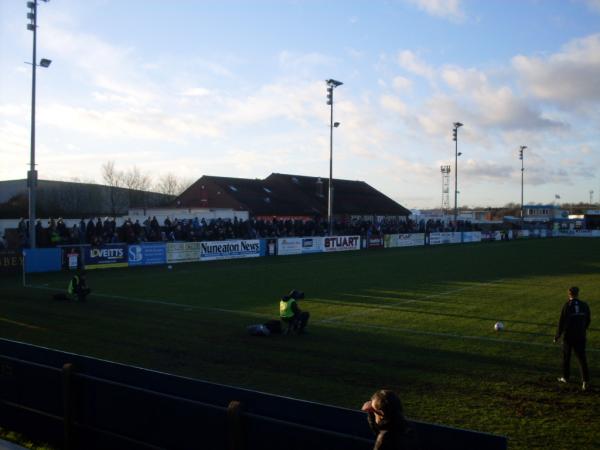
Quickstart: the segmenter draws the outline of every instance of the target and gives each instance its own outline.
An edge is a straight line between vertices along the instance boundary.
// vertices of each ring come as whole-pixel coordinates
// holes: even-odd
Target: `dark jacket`
[[[368,412],[368,422],[371,429],[377,436],[374,448],[373,450],[416,450],[419,448],[416,433],[408,424],[404,418],[393,422],[382,421],[377,425],[373,412]]]
[[[568,342],[574,342],[581,341],[586,339],[586,331],[590,324],[591,320],[591,315],[589,306],[584,302],[578,299],[572,299],[565,303],[562,309],[555,338],[558,339],[564,334],[564,340]]]

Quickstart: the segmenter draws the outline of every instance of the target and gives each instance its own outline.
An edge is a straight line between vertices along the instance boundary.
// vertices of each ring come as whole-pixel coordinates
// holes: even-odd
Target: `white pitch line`
[[[220,308],[208,307],[173,302],[160,300],[143,299],[139,298],[115,295],[101,293],[95,291],[93,295],[108,298],[122,300],[139,303],[158,305],[182,308],[188,310],[197,310],[217,312],[222,312],[241,315],[259,317],[269,317],[269,315],[242,310],[236,310]],[[56,291],[64,291],[64,289],[55,288],[44,286],[26,285],[26,287]]]
[[[475,340],[500,343],[505,344],[514,344],[550,348],[560,348],[555,344],[547,344],[535,342],[502,339],[482,336],[462,335],[454,333],[433,332],[397,327],[373,325],[361,323],[344,322],[334,324],[334,327],[339,328],[360,328],[375,329],[391,331],[395,331],[412,334],[421,335],[460,339]],[[589,348],[585,350],[593,353],[600,352],[600,349]]]
[[[397,306],[400,306],[410,301],[417,303],[424,300],[439,297],[456,293],[471,289],[493,284],[501,283],[505,281],[505,279],[499,279],[480,284],[467,286],[440,293],[432,294],[422,297],[419,299],[405,299],[386,305],[374,305],[370,308],[365,309],[336,316],[321,320],[319,323],[329,323],[334,322],[351,317],[362,315],[366,313],[381,310],[392,309]]]
[[[477,340],[507,344],[514,344],[543,347],[546,348],[556,348],[556,344],[546,344],[533,342],[509,340],[479,336],[462,335],[451,333],[431,332],[398,327],[371,325],[362,323],[342,322],[337,321],[332,324],[337,328],[348,328],[353,327],[394,331],[412,334],[442,337],[460,339]],[[157,300],[142,299],[130,297],[96,293],[97,296],[124,300],[139,303],[153,304],[165,306],[171,306],[188,309],[202,310],[257,317],[270,317],[270,315],[240,310],[236,310],[198,306]],[[26,287],[56,291],[64,291],[62,289],[45,286],[26,285]],[[600,349],[589,348],[585,351],[597,353]],[[316,323],[320,323],[329,322],[326,320],[321,320]],[[445,295],[443,293],[438,295]]]

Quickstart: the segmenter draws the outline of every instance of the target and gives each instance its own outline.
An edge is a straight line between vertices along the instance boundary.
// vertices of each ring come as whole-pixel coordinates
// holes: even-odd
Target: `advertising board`
[[[84,247],[84,259],[85,267],[91,269],[113,267],[125,267],[128,265],[127,250],[127,246],[124,244],[116,244],[112,245],[105,245],[98,247]]]
[[[430,239],[429,241],[430,245],[448,244],[452,244],[461,243],[462,237],[460,232],[435,232],[430,234]]]
[[[23,257],[20,250],[0,250],[0,273],[14,273],[22,271]]]
[[[386,248],[405,247],[420,246],[424,245],[425,237],[425,233],[416,233],[410,234],[393,234],[384,236],[384,245]]]
[[[558,237],[600,237],[600,230],[574,230],[562,231],[562,230],[556,233],[557,238]]]
[[[370,237],[366,239],[367,248],[383,248],[384,246],[384,238],[380,237]]]
[[[200,261],[206,261],[223,259],[246,258],[257,257],[261,256],[261,247],[260,240],[232,240],[228,241],[200,242]]]
[[[478,231],[474,232],[463,232],[462,235],[462,242],[465,243],[476,242],[480,242],[482,239],[482,233]]]
[[[277,255],[286,255],[301,254],[322,252],[322,248],[323,238],[319,237],[305,237],[301,238],[280,238],[277,242]]]
[[[155,265],[167,263],[167,248],[165,243],[141,243],[143,244],[131,245],[128,246],[128,262],[129,266]]]
[[[323,251],[326,252],[349,251],[354,250],[360,250],[360,236],[332,236],[328,237],[323,237]]]
[[[166,244],[166,257],[168,263],[172,263],[195,262],[200,261],[201,243],[199,242],[170,242]]]

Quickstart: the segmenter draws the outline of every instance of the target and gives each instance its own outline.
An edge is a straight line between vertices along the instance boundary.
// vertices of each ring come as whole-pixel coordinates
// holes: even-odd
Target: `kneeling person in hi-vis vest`
[[[70,298],[76,295],[79,302],[84,302],[87,295],[89,295],[91,291],[87,286],[85,273],[83,271],[73,276],[69,283],[67,290]]]
[[[294,290],[293,290],[287,295],[282,297],[280,301],[280,317],[282,321],[289,324],[289,329],[295,331],[299,334],[302,334],[308,322],[310,316],[309,312],[300,310],[297,301],[304,298],[304,293]]]

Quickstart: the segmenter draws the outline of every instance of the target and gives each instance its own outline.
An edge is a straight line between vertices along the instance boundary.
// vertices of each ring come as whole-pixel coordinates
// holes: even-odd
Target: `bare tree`
[[[188,188],[194,181],[190,179],[178,179],[175,175],[171,173],[167,173],[166,175],[162,176],[154,187],[157,192],[168,195],[176,196],[180,194]]]
[[[137,166],[134,166],[123,174],[124,180],[124,184],[127,189],[129,203],[129,207],[134,206],[140,206],[147,207],[147,192],[151,185],[151,177],[147,174],[142,172]]]
[[[115,168],[115,164],[114,161],[107,161],[102,167],[102,179],[109,188],[109,192],[110,208],[113,215],[117,215],[117,210],[122,208],[122,197],[119,192],[125,183],[125,174]]]

